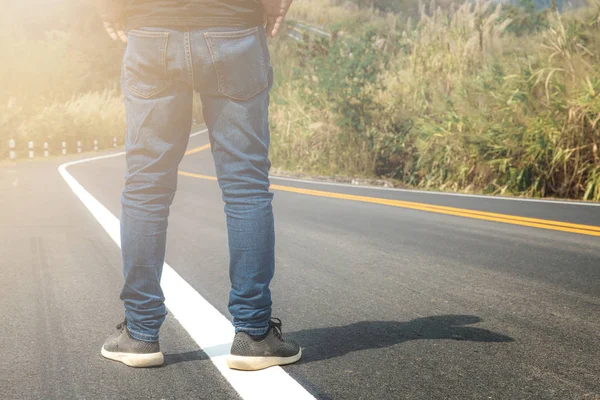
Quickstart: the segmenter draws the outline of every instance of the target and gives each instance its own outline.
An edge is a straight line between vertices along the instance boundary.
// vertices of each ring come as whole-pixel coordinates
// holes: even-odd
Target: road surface
[[[200,349],[201,336],[218,323],[197,314],[198,324],[184,322],[186,302],[175,303],[180,293],[173,291],[173,307],[161,331],[161,346],[166,355],[165,367],[138,371],[101,358],[99,348],[123,316],[118,294],[122,283],[119,247],[56,169],[61,164],[94,156],[84,155],[4,165],[0,167],[0,278],[3,290],[0,299],[0,399],[239,399],[252,397],[233,388],[237,381],[270,378],[269,384],[259,388],[267,398],[292,399],[302,390],[318,399],[599,399],[600,391],[600,206],[574,203],[527,201],[368,188],[272,178],[277,239],[277,272],[273,283],[274,315],[283,318],[284,332],[302,344],[304,356],[300,363],[285,367],[280,375],[223,375],[217,367],[218,352]],[[229,319],[226,306],[228,289],[226,234],[223,207],[205,132],[190,139],[190,153],[182,160],[179,190],[171,211],[167,262],[191,291]],[[116,156],[68,166],[68,174],[115,217],[120,215],[119,198],[124,176],[124,157]],[[290,382],[299,386],[288,392]]]

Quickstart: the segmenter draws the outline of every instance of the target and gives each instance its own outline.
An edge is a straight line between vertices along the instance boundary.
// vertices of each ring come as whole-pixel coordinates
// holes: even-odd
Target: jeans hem
[[[158,335],[151,335],[145,334],[132,330],[128,322],[127,327],[127,329],[130,336],[131,337],[136,340],[148,342],[156,342],[160,339]]]
[[[267,326],[263,328],[252,328],[236,327],[235,329],[235,333],[241,332],[245,332],[251,336],[261,336],[265,334],[269,331],[270,326]]]

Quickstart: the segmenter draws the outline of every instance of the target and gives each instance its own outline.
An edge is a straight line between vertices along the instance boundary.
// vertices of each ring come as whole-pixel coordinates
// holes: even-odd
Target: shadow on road
[[[411,340],[434,339],[445,339],[481,342],[514,342],[511,337],[480,328],[465,326],[483,321],[479,317],[467,315],[442,315],[420,318],[405,322],[391,321],[363,321],[345,326],[311,329],[289,333],[287,336],[297,341],[303,349],[302,363],[324,360],[341,356],[354,351],[387,347]]]
[[[300,363],[304,363],[324,360],[341,356],[354,351],[387,347],[410,340],[437,339],[461,340],[479,342],[514,342],[511,337],[482,328],[465,326],[483,321],[479,317],[467,315],[441,315],[415,319],[407,322],[389,321],[364,321],[344,326],[313,329],[291,332],[285,336],[297,341],[302,346],[303,354]],[[165,362],[163,366],[167,366],[179,363],[200,360],[209,360],[208,356],[201,349],[188,352],[175,354],[165,354]],[[218,355],[226,355],[229,351],[229,343],[225,346],[220,345]]]
[[[164,358],[164,362],[163,367],[167,367],[167,366],[183,362],[209,360],[209,357],[201,350],[196,350],[194,351],[179,353],[171,354],[165,353]]]

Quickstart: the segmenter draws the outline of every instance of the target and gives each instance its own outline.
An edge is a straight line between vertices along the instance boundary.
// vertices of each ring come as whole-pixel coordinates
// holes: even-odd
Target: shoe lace
[[[270,321],[270,324],[273,329],[274,333],[274,334],[277,338],[282,339],[282,323],[280,319],[272,317]]]

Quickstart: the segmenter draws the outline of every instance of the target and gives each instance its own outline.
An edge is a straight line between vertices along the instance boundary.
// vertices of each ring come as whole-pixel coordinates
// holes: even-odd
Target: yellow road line
[[[565,222],[533,218],[487,212],[421,203],[354,195],[316,190],[306,189],[280,185],[271,185],[271,189],[276,190],[319,197],[339,199],[404,208],[469,218],[544,229],[559,231],[600,237],[600,227],[596,226],[577,224]],[[216,177],[180,171],[179,175],[195,178],[216,181]],[[188,151],[185,155],[197,153],[211,147],[206,145]]]
[[[192,154],[197,153],[210,148],[210,144],[206,144],[206,145],[191,149],[185,152],[185,154],[186,156]]]
[[[451,215],[510,224],[553,230],[596,236],[600,236],[600,227],[585,225],[565,223],[558,221],[546,220],[515,216],[503,214],[487,213],[457,208],[438,206],[420,203],[353,195],[297,188],[288,186],[272,185],[271,189],[315,196],[347,200],[391,206]]]
[[[185,176],[202,179],[208,180],[217,181],[217,178],[213,176],[202,175],[183,171],[178,171],[179,175]]]
[[[450,213],[466,213],[478,216],[481,216],[493,218],[500,218],[504,219],[537,224],[549,225],[567,227],[576,229],[589,230],[600,232],[600,227],[557,221],[517,216],[506,214],[501,214],[467,209],[442,206],[424,203],[412,202],[396,200],[389,200],[376,198],[372,198],[360,196],[355,196],[349,200],[352,200],[366,202],[372,202],[367,199],[376,199],[394,203],[385,205],[410,208],[415,207],[426,207],[429,209],[433,209]],[[278,190],[286,190],[282,188],[289,188],[286,186],[279,186]],[[329,193],[317,191],[316,195],[323,196],[319,193]],[[273,185],[272,188],[274,188],[278,185]],[[308,194],[312,193],[304,193]],[[352,195],[344,195],[348,196]],[[381,204],[385,203],[377,203]]]

